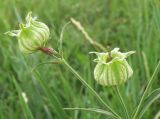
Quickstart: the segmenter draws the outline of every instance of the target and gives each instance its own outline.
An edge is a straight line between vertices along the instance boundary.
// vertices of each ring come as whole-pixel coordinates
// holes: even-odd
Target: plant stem
[[[83,85],[89,89],[91,93],[95,95],[95,96],[101,104],[102,104],[109,110],[118,118],[121,119],[121,117],[114,111],[113,111],[111,107],[104,102],[104,101],[97,93],[83,78],[68,64],[65,59],[62,59],[62,60],[67,68],[81,81]]]
[[[150,88],[152,84],[154,79],[155,79],[155,77],[158,72],[160,68],[160,62],[159,60],[157,67],[156,67],[152,76],[148,83],[148,84],[142,96],[137,108],[135,114],[133,115],[133,119],[136,119],[138,113],[143,102],[146,95],[147,95],[148,91]]]
[[[123,107],[125,114],[126,119],[130,119],[130,117],[125,104],[120,92],[118,86],[115,86],[115,90],[117,94],[120,99],[120,101]]]

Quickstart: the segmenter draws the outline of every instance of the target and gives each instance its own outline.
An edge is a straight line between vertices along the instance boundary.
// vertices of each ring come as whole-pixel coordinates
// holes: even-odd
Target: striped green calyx
[[[124,53],[119,52],[119,48],[114,48],[111,52],[101,53],[96,52],[92,52],[90,53],[94,53],[99,57],[93,61],[97,62],[97,64],[94,70],[94,75],[95,79],[98,83],[102,85],[109,86],[117,85],[121,84],[125,82],[132,76],[133,72],[132,68],[130,66],[126,60],[127,57],[132,54],[136,52],[135,51],[131,51]]]
[[[45,47],[46,43],[48,42],[49,36],[50,32],[49,34],[49,29],[47,25],[46,25],[42,22],[37,21],[36,18],[32,18],[31,16],[31,12],[29,12],[26,18],[26,22],[28,23],[25,24],[21,23],[20,26],[20,30],[16,30],[10,31],[5,34],[7,34],[11,36],[16,36],[18,39],[19,46],[20,50],[24,53],[32,53],[36,51],[41,49],[41,48]]]

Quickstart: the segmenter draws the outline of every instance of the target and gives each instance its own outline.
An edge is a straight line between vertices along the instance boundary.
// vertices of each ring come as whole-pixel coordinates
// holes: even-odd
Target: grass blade
[[[156,100],[160,98],[160,88],[159,88],[155,90],[150,94],[148,95],[144,101],[140,110],[141,110],[138,115],[139,115],[139,118],[141,118],[146,111],[149,107],[149,105],[150,107],[152,103]]]
[[[43,89],[45,93],[48,97],[51,102],[52,106],[53,109],[55,113],[59,119],[63,119],[67,118],[67,114],[66,113],[63,109],[61,104],[57,98],[53,93],[49,87],[48,86],[46,82],[42,79],[41,78],[39,75],[39,73],[35,72],[34,75],[35,73],[34,77],[35,75],[36,80],[38,80]]]
[[[148,84],[143,94],[139,104],[138,105],[136,111],[133,116],[133,119],[138,119],[136,118],[140,110],[142,104],[145,98],[145,97],[147,94],[152,85],[153,82],[156,76],[159,71],[160,67],[160,61],[159,61],[157,66],[156,67],[152,76],[148,83]]]
[[[64,108],[64,110],[76,110],[85,111],[94,112],[102,114],[109,116],[107,117],[118,118],[116,117],[111,113],[107,111],[101,109],[91,108]]]
[[[20,87],[15,79],[16,78],[13,78],[13,82],[18,92],[19,97],[22,108],[25,115],[25,118],[28,119],[34,119],[34,118],[30,109],[29,108],[29,107],[26,101],[25,101],[23,96],[22,95],[22,91]]]

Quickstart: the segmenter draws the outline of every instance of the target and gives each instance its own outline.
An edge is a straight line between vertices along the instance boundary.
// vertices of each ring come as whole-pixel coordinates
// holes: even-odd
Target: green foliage
[[[69,21],[71,17],[81,22],[91,37],[96,41],[102,44],[106,47],[110,46],[111,48],[118,47],[124,51],[135,50],[136,54],[132,57],[129,58],[129,63],[133,68],[134,71],[133,76],[125,85],[120,85],[119,88],[129,114],[131,116],[133,111],[137,106],[150,79],[160,58],[159,54],[160,50],[159,44],[160,42],[160,2],[157,0],[98,0],[83,0],[79,1],[73,0],[0,0],[0,81],[0,119],[23,119],[27,114],[28,116],[32,114],[34,119],[57,119],[61,118],[74,119],[107,119],[106,115],[98,113],[90,113],[89,111],[73,110],[64,110],[61,108],[71,108],[73,107],[90,109],[97,108],[103,113],[109,113],[103,111],[104,109],[90,92],[90,91],[81,84],[72,73],[61,65],[57,64],[51,65],[41,65],[35,70],[39,73],[37,75],[30,71],[38,64],[45,62],[53,62],[52,58],[39,52],[29,55],[23,55],[19,50],[17,40],[6,36],[2,33],[14,29],[18,29],[19,24],[21,21],[25,21],[26,14],[30,11],[42,21],[49,26],[51,33],[49,44],[58,51],[59,42],[58,42],[63,26]],[[103,87],[95,83],[93,76],[93,70],[96,64],[91,61],[95,58],[87,53],[95,50],[89,43],[85,41],[83,36],[76,28],[69,24],[65,29],[63,39],[63,52],[64,57],[80,75],[82,75],[85,80],[102,98],[111,107],[122,117],[124,113],[117,97],[114,92],[113,88],[109,87]],[[142,103],[141,111],[139,117],[143,114],[142,118],[147,119],[153,118],[159,111],[160,103],[158,99],[159,95],[158,89],[160,84],[160,75],[159,73],[154,77],[155,79],[148,91],[148,95],[144,99],[144,103]],[[28,99],[28,105],[25,105],[19,94],[21,92],[26,92]]]
[[[143,103],[139,113],[139,117],[142,117],[145,112],[149,107],[149,106],[153,103],[159,98],[160,98],[160,89],[155,89],[157,90],[154,90],[151,94],[147,96]]]
[[[27,103],[22,95],[23,91],[22,93],[21,89],[14,78],[12,78],[17,91],[18,91],[18,94],[20,99],[19,99],[22,107],[21,107],[24,113],[26,119],[34,119],[34,118],[29,108]]]

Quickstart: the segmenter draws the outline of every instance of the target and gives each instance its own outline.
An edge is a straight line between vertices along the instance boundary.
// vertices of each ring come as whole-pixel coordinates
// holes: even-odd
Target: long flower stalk
[[[109,105],[104,102],[104,101],[97,93],[83,78],[77,73],[78,72],[74,70],[68,63],[65,59],[62,59],[62,60],[64,64],[77,78],[78,79],[81,81],[84,86],[88,88],[93,95],[97,98],[100,103],[106,107],[106,109],[110,110],[118,119],[122,119],[121,118]]]
[[[117,85],[115,88],[115,90],[119,98],[122,105],[123,109],[124,110],[126,119],[130,119],[129,112],[128,114],[127,108],[122,97],[118,87]]]

